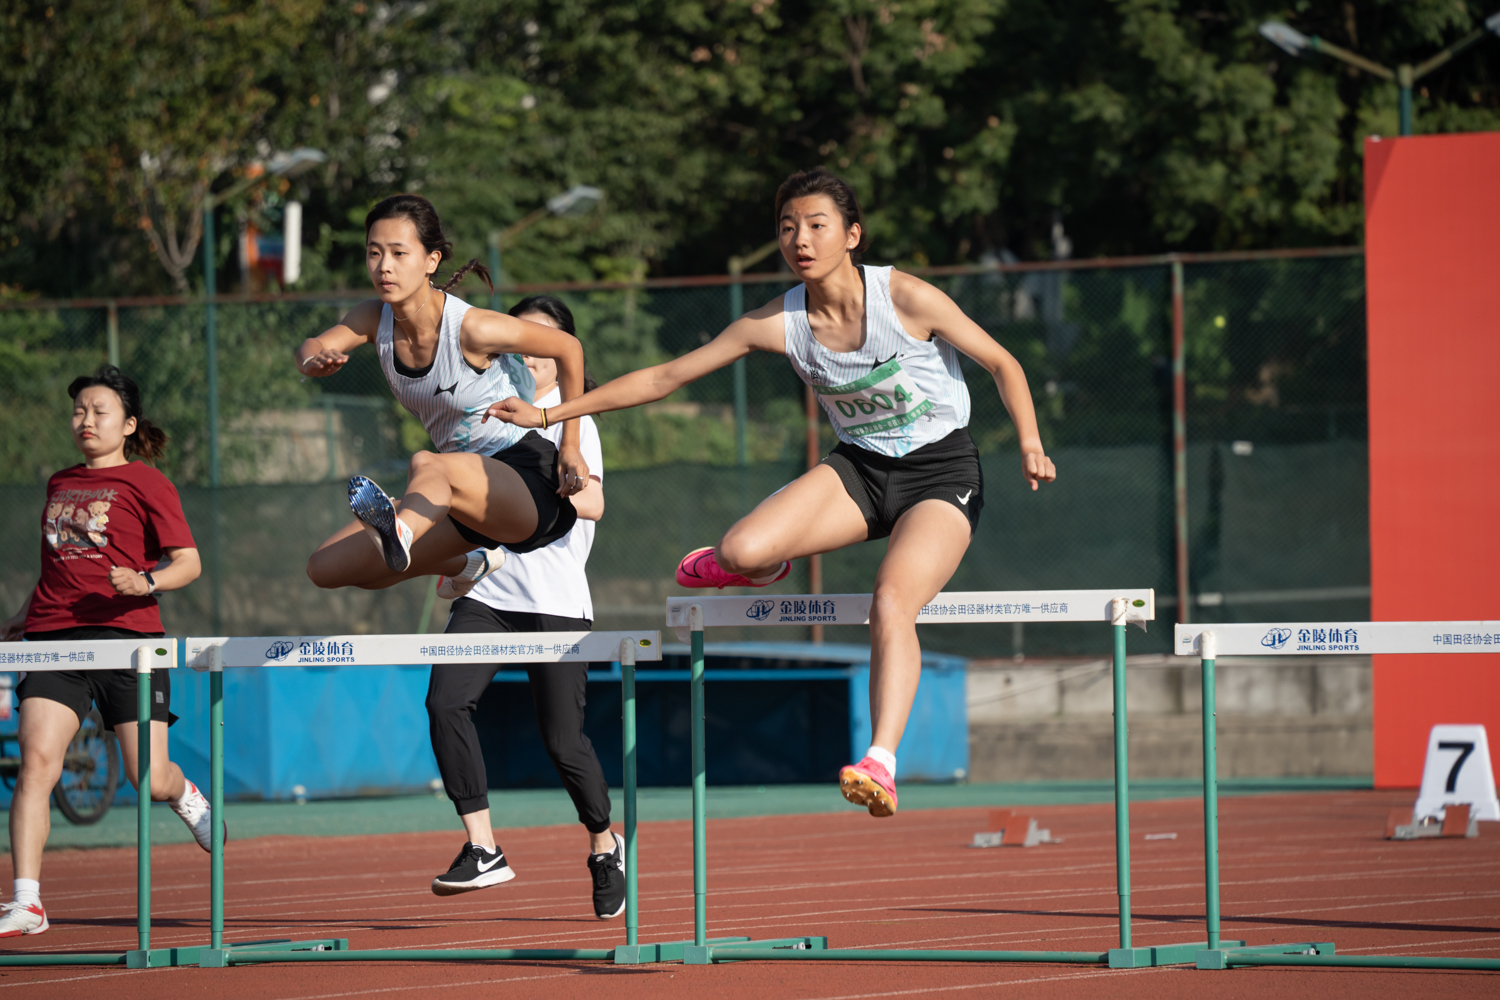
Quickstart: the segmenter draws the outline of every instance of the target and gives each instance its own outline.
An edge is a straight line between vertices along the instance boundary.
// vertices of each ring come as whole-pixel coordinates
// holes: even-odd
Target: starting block
[[[1051,838],[1050,829],[1040,828],[1036,818],[1009,810],[991,810],[988,824],[990,831],[976,833],[970,846],[976,848],[989,848],[1007,846],[1032,847],[1047,843],[1062,843],[1061,838]]]
[[[1385,835],[1388,840],[1411,840],[1437,838],[1478,838],[1478,811],[1472,811],[1468,804],[1454,804],[1446,806],[1444,817],[1426,816],[1414,820],[1414,809],[1391,809],[1388,814]]]

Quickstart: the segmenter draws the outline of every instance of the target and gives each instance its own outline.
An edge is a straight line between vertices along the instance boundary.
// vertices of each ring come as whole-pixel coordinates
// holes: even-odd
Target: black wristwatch
[[[153,594],[156,588],[156,584],[152,575],[149,571],[140,571],[140,575],[144,577],[148,585],[148,595]]]

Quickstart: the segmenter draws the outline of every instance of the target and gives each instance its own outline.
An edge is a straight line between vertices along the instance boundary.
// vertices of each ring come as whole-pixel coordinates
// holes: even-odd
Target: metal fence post
[[[739,466],[744,467],[748,465],[747,423],[748,419],[747,361],[741,357],[732,364],[734,411],[737,461]],[[729,304],[729,321],[733,324],[743,313],[743,285],[737,280],[728,284]],[[739,272],[734,269],[737,259],[731,261],[731,273],[737,278]]]
[[[1191,622],[1191,601],[1189,567],[1188,501],[1186,467],[1186,424],[1184,278],[1182,261],[1174,256],[1171,265],[1172,325],[1172,348],[1171,359],[1173,406],[1172,426],[1173,482],[1175,514],[1175,579],[1177,595],[1177,620],[1182,623]]]
[[[108,363],[118,368],[120,364],[120,353],[118,319],[118,310],[115,301],[111,299],[106,306],[106,322],[107,356]]]
[[[203,206],[203,252],[205,307],[205,333],[210,502],[211,508],[209,565],[212,631],[216,634],[222,633],[222,545],[220,500],[221,470],[221,453],[219,435],[218,339],[217,334],[214,209],[211,196]]]

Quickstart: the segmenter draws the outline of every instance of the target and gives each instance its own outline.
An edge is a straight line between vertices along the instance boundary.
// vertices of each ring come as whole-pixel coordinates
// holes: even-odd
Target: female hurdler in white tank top
[[[919,447],[941,440],[970,422],[970,398],[955,348],[939,338],[916,340],[903,330],[890,295],[890,267],[865,267],[865,339],[863,345],[851,352],[834,352],[815,339],[806,312],[807,285],[798,285],[784,295],[785,352],[800,378],[814,390],[840,441],[896,459]]]
[[[356,305],[335,326],[303,342],[295,354],[302,373],[319,378],[338,371],[358,345],[375,344],[383,375],[403,407],[421,421],[436,449],[412,454],[404,496],[396,500],[364,474],[352,477],[347,493],[356,521],[324,542],[308,561],[308,576],[318,587],[382,589],[413,575],[440,575],[470,584],[503,563],[502,546],[516,552],[532,551],[567,533],[577,516],[569,498],[587,484],[587,467],[578,449],[577,424],[562,424],[562,445],[484,416],[488,408],[504,398],[531,399],[536,386],[519,353],[555,359],[564,393],[581,393],[583,360],[578,340],[558,330],[473,307],[448,291],[472,269],[485,277],[482,264],[473,259],[438,289],[432,276],[451,251],[432,205],[416,195],[396,195],[377,204],[366,221],[366,267],[380,297]]]
[[[1056,476],[1043,450],[1025,374],[1013,357],[934,286],[889,268],[859,267],[851,255],[864,244],[857,203],[847,185],[821,170],[792,175],[778,192],[777,223],[782,256],[805,283],[738,320],[708,344],[672,361],[626,375],[544,412],[514,398],[491,409],[491,414],[522,427],[539,427],[542,418],[567,419],[653,402],[755,350],[785,354],[816,395],[840,442],[821,464],[771,496],[729,530],[717,546],[690,552],[677,568],[681,587],[766,586],[788,575],[791,560],[890,535],[871,603],[871,709],[874,740],[864,759],[841,770],[840,785],[845,797],[884,817],[896,812],[895,755],[922,669],[915,617],[951,578],[968,546],[982,500],[983,480],[977,450],[966,429],[972,407],[958,357],[960,351],[990,373],[1015,425],[1025,477],[1033,489]]]
[[[488,369],[475,369],[464,356],[460,340],[461,321],[471,306],[451,293],[446,294],[439,326],[439,339],[432,363],[424,369],[414,370],[402,364],[395,354],[393,340],[394,327],[391,306],[383,305],[375,341],[382,370],[395,397],[407,411],[422,422],[438,452],[465,452],[492,455],[518,442],[527,433],[522,429],[495,420],[481,421],[485,412],[494,403],[514,396],[531,402],[536,383],[519,354],[501,354],[492,359]]]

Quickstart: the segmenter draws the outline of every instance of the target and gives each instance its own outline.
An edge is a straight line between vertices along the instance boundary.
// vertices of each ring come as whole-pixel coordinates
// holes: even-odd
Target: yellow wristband
[[[547,429],[548,424],[547,421],[547,413],[546,408],[541,408],[542,429]]]

